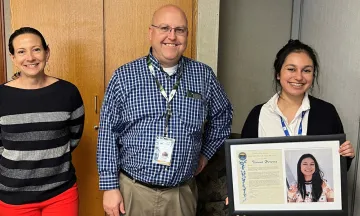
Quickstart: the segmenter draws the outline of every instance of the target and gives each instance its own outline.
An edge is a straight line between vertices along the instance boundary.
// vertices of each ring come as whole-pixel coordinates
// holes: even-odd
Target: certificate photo
[[[320,202],[334,202],[334,189],[332,159],[332,148],[322,148],[324,149],[289,150],[285,150],[286,175],[287,195],[287,200],[289,203]]]
[[[269,215],[299,215],[316,216],[347,215],[346,176],[346,160],[338,154],[339,145],[345,140],[345,134],[341,135],[313,136],[281,137],[227,140],[225,143],[229,202],[229,209],[230,215],[250,215],[254,216]]]

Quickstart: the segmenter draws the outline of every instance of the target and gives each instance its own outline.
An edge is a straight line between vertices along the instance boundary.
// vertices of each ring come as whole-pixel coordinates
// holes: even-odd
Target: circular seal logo
[[[242,161],[246,160],[247,156],[245,152],[240,152],[238,158],[239,156],[240,161]]]

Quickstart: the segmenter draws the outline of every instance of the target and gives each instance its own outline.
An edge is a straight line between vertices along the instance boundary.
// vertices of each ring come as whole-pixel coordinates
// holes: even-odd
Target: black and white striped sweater
[[[51,198],[65,191],[73,186],[76,181],[75,170],[71,162],[71,152],[77,146],[83,131],[84,119],[84,108],[82,98],[76,86],[64,80],[60,80],[44,88],[28,90],[11,87],[4,85],[0,85],[0,125],[1,129],[0,138],[0,200],[5,203],[15,205],[40,202]]]

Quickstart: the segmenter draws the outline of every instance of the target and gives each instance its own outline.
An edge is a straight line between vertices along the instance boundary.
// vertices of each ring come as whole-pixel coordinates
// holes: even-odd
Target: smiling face
[[[149,27],[149,37],[151,44],[152,49],[152,53],[154,56],[160,63],[164,67],[170,67],[175,66],[186,49],[187,45],[188,32],[182,35],[175,34],[175,30],[173,29],[169,32],[164,32],[160,29],[153,26],[168,26],[172,28],[187,28],[187,20],[184,12],[180,9],[174,6],[166,6],[156,11],[153,17],[153,21],[152,25],[155,25]]]
[[[281,94],[286,94],[287,96],[298,97],[303,97],[306,91],[309,90],[313,83],[314,77],[314,69],[313,62],[309,56],[304,52],[293,52],[288,55],[285,60],[281,68],[281,72],[277,75],[277,79],[281,82],[280,83],[282,90]]]
[[[306,180],[306,177],[312,177],[312,176],[316,169],[315,161],[311,158],[304,158],[301,163],[301,171],[303,174]]]
[[[46,51],[44,48],[40,37],[34,34],[29,33],[25,33],[17,36],[13,39],[14,54],[11,54],[11,58],[16,67],[20,70],[23,75],[30,77],[36,77],[44,74],[44,69],[49,58],[50,53],[49,48]]]

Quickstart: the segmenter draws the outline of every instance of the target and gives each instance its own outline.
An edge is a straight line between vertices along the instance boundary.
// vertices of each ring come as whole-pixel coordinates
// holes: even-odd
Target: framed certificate
[[[339,155],[339,147],[345,140],[345,134],[338,135],[278,137],[246,139],[230,139],[225,141],[225,146],[227,177],[229,201],[229,215],[250,216],[320,216],[348,216],[347,191],[347,171],[346,158]]]

